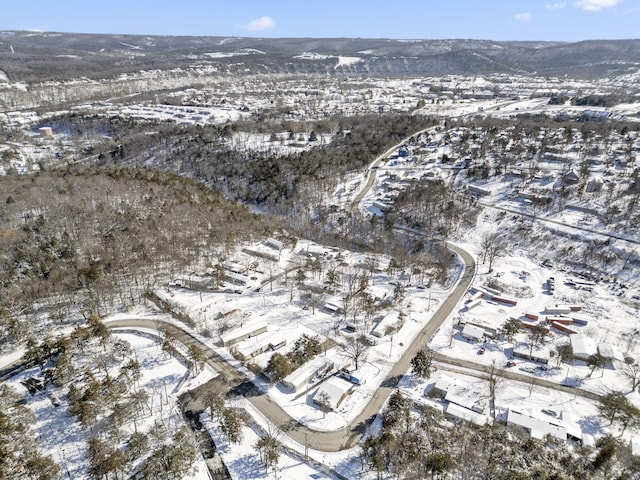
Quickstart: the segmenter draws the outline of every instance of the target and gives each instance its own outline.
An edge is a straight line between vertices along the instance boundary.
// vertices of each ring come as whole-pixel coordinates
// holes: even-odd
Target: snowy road
[[[507,370],[497,367],[494,375],[511,380],[560,391],[591,400],[599,400],[602,398],[599,394],[586,390],[559,384],[556,382],[534,376],[521,374],[514,370]],[[492,367],[463,359],[451,357],[440,353],[434,352],[433,357],[434,361],[440,362],[449,366],[460,367],[458,371],[466,375],[470,375],[487,379]]]
[[[411,360],[419,350],[425,347],[468,290],[475,276],[476,266],[474,259],[466,250],[448,243],[447,247],[458,254],[464,265],[464,269],[451,293],[434,314],[432,318],[416,337],[390,371],[364,408],[350,424],[337,431],[318,431],[310,429],[291,417],[277,404],[253,384],[249,378],[231,365],[206,344],[186,329],[167,322],[161,322],[154,320],[134,319],[111,321],[105,324],[111,328],[137,328],[161,330],[167,330],[185,346],[195,344],[206,353],[208,364],[224,378],[217,380],[219,385],[228,391],[235,390],[242,393],[261,413],[290,437],[298,443],[319,451],[334,452],[343,450],[356,446],[362,436],[378,414],[404,374],[409,370]],[[359,203],[372,186],[375,175],[375,166],[384,158],[407,141],[409,137],[375,159],[369,167],[367,182],[353,201],[352,208],[357,211]]]
[[[624,241],[634,244],[640,244],[640,240],[631,237],[631,236],[608,232],[599,231],[592,228],[579,226],[580,225],[572,225],[559,221],[542,217],[538,215],[527,213],[517,210],[499,206],[485,202],[478,202],[479,205],[484,207],[493,209],[532,219],[533,220],[560,226],[568,229],[572,229],[592,234]]]
[[[126,319],[106,321],[105,325],[112,329],[150,329],[158,332],[167,331],[185,346],[196,345],[206,354],[208,364],[219,373],[221,378],[216,380],[221,389],[240,392],[267,418],[291,438],[302,445],[306,444],[312,449],[329,452],[341,451],[355,446],[380,410],[402,377],[409,369],[411,360],[418,350],[426,346],[433,335],[450,314],[468,289],[475,275],[475,263],[470,253],[453,245],[447,246],[460,255],[465,264],[464,270],[455,288],[435,313],[432,318],[405,351],[399,361],[395,364],[363,410],[349,425],[337,431],[321,432],[310,429],[291,417],[262,391],[252,383],[251,379],[237,369],[205,343],[187,329],[172,323],[159,320],[141,319]]]

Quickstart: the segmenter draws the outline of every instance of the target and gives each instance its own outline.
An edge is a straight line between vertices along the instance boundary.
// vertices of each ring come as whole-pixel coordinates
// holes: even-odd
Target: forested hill
[[[26,179],[22,176],[0,176],[0,316],[8,317],[10,312],[23,312],[21,319],[5,318],[1,323],[0,344],[6,344],[28,335],[37,322],[40,306],[46,305],[51,317],[61,319],[72,313],[105,312],[117,307],[138,304],[146,289],[168,279],[173,272],[208,267],[199,262],[204,257],[215,263],[238,243],[252,240],[261,241],[273,232],[270,223],[196,182],[172,174],[136,169],[90,169],[82,172],[42,172]]]
[[[640,68],[640,40],[593,40],[569,43],[557,42],[501,42],[486,40],[412,40],[333,38],[325,39],[305,38],[178,37],[0,31],[0,71],[5,73],[9,82],[52,80],[61,80],[80,77],[109,78],[120,74],[146,70],[199,67],[213,69],[221,73],[262,74],[266,73],[393,76],[459,74],[468,75],[496,73],[581,78],[601,78],[636,73]],[[0,83],[5,77],[0,72]]]

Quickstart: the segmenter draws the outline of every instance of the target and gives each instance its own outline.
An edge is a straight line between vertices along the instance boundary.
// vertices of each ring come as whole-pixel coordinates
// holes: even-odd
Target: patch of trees
[[[548,104],[551,105],[562,105],[568,101],[570,97],[558,95],[556,96],[551,96],[549,99]]]
[[[9,176],[0,179],[0,343],[5,348],[25,340],[41,321],[37,321],[41,313],[61,322],[70,315],[88,316],[89,312],[104,312],[118,305],[131,305],[140,301],[145,291],[178,271],[184,271],[197,263],[204,252],[222,255],[236,243],[269,236],[272,223],[223,198],[220,194],[197,182],[171,174],[138,169],[92,168],[75,172],[43,172],[30,176]]]
[[[391,222],[398,221],[412,228],[432,232],[446,238],[458,231],[463,227],[467,227],[475,224],[475,218],[479,211],[470,198],[456,194],[453,189],[442,180],[422,181],[410,181],[408,186],[399,193],[394,203],[395,211],[385,215]]]
[[[100,119],[89,120],[67,116],[58,118],[57,122],[70,123],[72,131],[96,131],[107,128],[114,142],[124,146],[127,161],[131,163],[145,163],[153,151],[155,167],[170,171],[180,171],[213,187],[238,200],[260,203],[274,203],[297,192],[296,183],[312,181],[318,183],[335,182],[337,175],[362,167],[373,157],[412,131],[426,125],[424,121],[408,116],[392,117],[394,121],[378,116],[340,118],[304,124],[273,122],[250,123],[245,121],[236,125],[196,127],[186,127],[158,122],[144,122],[122,119],[103,120],[104,126],[100,127]],[[237,152],[226,146],[224,140],[237,131],[256,131],[263,132],[267,127],[273,133],[302,131],[339,133],[331,144],[302,153],[278,155],[267,152],[251,152],[251,147],[247,145],[248,152]],[[144,130],[156,129],[155,134],[147,135]]]
[[[606,107],[610,107],[619,103],[619,99],[618,96],[606,95],[595,95],[577,96],[571,98],[571,104],[578,106],[589,106]]]
[[[142,121],[135,119],[109,118],[71,114],[52,119],[47,125],[80,137],[101,138],[106,135],[114,140],[101,141],[95,147],[102,164],[123,163],[154,168],[187,176],[221,192],[225,197],[243,202],[260,204],[274,213],[315,216],[315,206],[324,206],[327,197],[341,179],[349,172],[363,168],[376,156],[411,133],[432,124],[431,120],[405,115],[386,117],[375,115],[347,118],[339,117],[311,122],[244,121],[229,125],[184,126],[158,121]],[[227,141],[237,132],[280,133],[284,131],[296,136],[298,132],[317,133],[331,133],[335,135],[330,145],[313,142],[316,147],[303,152],[287,154],[255,150],[248,143],[239,151]],[[304,210],[293,213],[292,209],[298,210],[301,205],[307,206]]]
[[[414,407],[411,401],[396,390],[391,396],[382,418],[382,427],[379,433],[368,438],[362,446],[362,467],[377,473],[378,478],[448,478],[496,479],[501,480],[528,479],[567,480],[578,479],[595,480],[615,478],[630,479],[640,474],[640,460],[630,455],[628,446],[613,437],[603,437],[594,448],[588,447],[571,448],[564,442],[556,442],[549,438],[542,440],[532,439],[521,429],[509,429],[502,424],[488,425],[480,427],[464,422],[458,422],[453,429],[444,419],[441,413],[429,407]]]
[[[283,450],[283,446],[280,440],[280,432],[270,428],[258,439],[254,446],[259,455],[261,463],[265,466],[266,472],[268,475],[270,469],[273,469],[274,476],[277,476],[277,468],[281,453]]]
[[[16,391],[5,385],[0,385],[0,478],[6,479],[19,478],[27,478],[37,480],[54,480],[60,478],[61,470],[51,457],[40,452],[38,442],[38,436],[31,427],[35,422],[34,416],[29,408],[21,404],[21,397]]]
[[[434,368],[433,365],[433,353],[429,350],[424,348],[419,350],[411,360],[411,373],[415,375],[420,378],[430,378],[432,372]]]
[[[147,478],[182,478],[195,461],[196,447],[191,431],[186,427],[178,429],[167,420],[174,410],[164,411],[169,401],[166,392],[141,386],[142,368],[127,342],[112,336],[98,316],[91,314],[86,326],[77,326],[70,335],[53,339],[46,338],[38,345],[29,345],[26,357],[39,363],[45,387],[51,390],[51,398],[60,398],[60,408],[68,407],[68,413],[77,419],[86,435],[88,448],[88,472],[93,479],[122,478],[125,474],[137,471],[143,472]],[[49,469],[46,459],[40,459],[43,475],[35,478],[59,478],[44,476]],[[151,416],[155,416],[155,423],[148,421]]]
[[[640,410],[627,398],[623,392],[619,391],[612,391],[603,395],[598,406],[599,414],[608,421],[610,425],[615,424],[622,427],[622,433],[629,427],[635,427],[640,426]]]
[[[274,353],[270,359],[265,369],[265,374],[274,382],[278,382],[284,378],[290,373],[298,368],[322,352],[322,344],[319,337],[305,334],[297,339],[292,349],[286,354],[282,354],[278,352]]]

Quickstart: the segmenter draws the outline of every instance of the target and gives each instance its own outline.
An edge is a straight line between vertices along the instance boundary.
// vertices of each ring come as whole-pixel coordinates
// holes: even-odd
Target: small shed
[[[39,129],[39,133],[42,138],[53,138],[53,132],[51,127],[40,127]]]
[[[482,340],[485,334],[485,329],[466,323],[461,333],[462,337],[467,340],[476,342]]]

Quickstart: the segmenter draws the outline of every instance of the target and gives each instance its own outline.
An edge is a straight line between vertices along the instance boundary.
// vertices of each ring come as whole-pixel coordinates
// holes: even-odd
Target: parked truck
[[[351,371],[346,368],[343,368],[338,371],[339,376],[343,378],[356,385],[360,385],[364,382],[361,381],[360,377],[357,372],[358,371]]]

